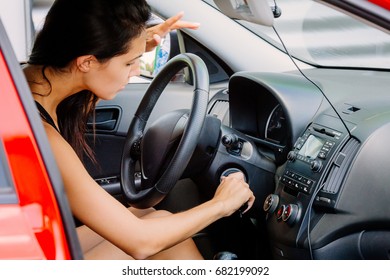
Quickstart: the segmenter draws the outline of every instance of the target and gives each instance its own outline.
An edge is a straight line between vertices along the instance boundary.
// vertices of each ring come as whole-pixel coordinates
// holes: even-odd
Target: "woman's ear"
[[[76,65],[79,71],[80,70],[82,72],[89,72],[93,63],[97,61],[96,57],[92,55],[86,55],[78,57],[77,57],[76,61]]]

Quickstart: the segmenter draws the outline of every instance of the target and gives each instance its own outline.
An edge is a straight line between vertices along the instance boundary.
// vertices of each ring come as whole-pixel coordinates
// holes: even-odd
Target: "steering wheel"
[[[123,194],[131,206],[138,208],[144,208],[153,207],[167,195],[182,175],[193,154],[200,136],[207,110],[209,94],[209,77],[205,62],[193,53],[180,54],[169,60],[153,80],[142,99],[129,127],[122,155],[121,166],[121,186]],[[188,111],[178,111],[164,117],[159,126],[157,121],[157,131],[171,130],[167,133],[160,133],[156,135],[172,135],[167,137],[157,137],[154,132],[147,140],[144,132],[147,122],[154,107],[164,89],[178,71],[188,66],[192,74],[194,86],[192,106],[188,116]],[[182,135],[178,144],[173,150],[170,157],[158,155],[162,149],[166,152],[167,148],[162,146],[161,141],[165,147],[172,142],[172,137],[177,137],[177,126],[182,126]],[[151,149],[157,144],[159,149],[154,148],[154,153],[147,153],[147,149]],[[136,172],[136,166],[139,161],[142,173]]]

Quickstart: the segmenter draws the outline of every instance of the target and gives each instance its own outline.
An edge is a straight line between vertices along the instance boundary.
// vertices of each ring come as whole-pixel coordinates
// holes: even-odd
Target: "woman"
[[[97,99],[112,99],[127,83],[130,77],[139,74],[139,59],[146,50],[154,49],[160,38],[172,29],[179,28],[197,28],[197,24],[181,21],[181,13],[160,25],[147,29],[145,25],[150,15],[150,9],[144,0],[56,0],[46,18],[44,26],[37,37],[28,63],[24,70],[32,92],[42,117],[45,129],[60,171],[73,215],[83,223],[77,230],[83,252],[86,259],[202,259],[201,255],[192,241],[191,236],[218,219],[232,214],[248,201],[248,210],[253,204],[254,196],[240,174],[235,174],[223,179],[212,199],[190,210],[176,214],[151,209],[141,210],[125,207],[104,191],[88,174],[82,163],[83,153],[93,158],[93,154],[84,139],[85,125],[88,115],[94,110]],[[192,220],[191,224],[183,222]]]

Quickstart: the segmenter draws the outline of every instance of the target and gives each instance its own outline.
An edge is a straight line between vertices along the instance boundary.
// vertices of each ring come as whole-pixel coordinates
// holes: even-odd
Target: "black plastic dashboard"
[[[274,191],[265,199],[266,223],[273,257],[277,259],[389,259],[390,241],[390,176],[388,170],[390,163],[390,147],[387,143],[390,136],[390,95],[388,94],[390,77],[389,73],[377,71],[316,69],[307,71],[307,75],[315,82],[317,86],[298,74],[281,74],[244,72],[235,74],[229,81],[230,126],[257,142],[260,153],[273,154],[278,167],[275,177]],[[337,110],[337,114],[323,95],[323,92]],[[276,128],[276,133],[269,137],[269,131]]]

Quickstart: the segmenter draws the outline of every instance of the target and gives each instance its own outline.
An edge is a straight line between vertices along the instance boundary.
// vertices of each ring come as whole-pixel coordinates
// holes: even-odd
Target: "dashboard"
[[[243,145],[249,142],[258,155],[254,165],[267,159],[275,163],[275,170],[271,188],[262,182],[252,180],[251,185],[262,200],[266,223],[273,259],[388,259],[390,246],[390,221],[389,210],[390,192],[387,167],[390,166],[390,146],[386,143],[390,136],[390,111],[386,104],[390,104],[386,83],[390,78],[388,73],[375,71],[315,69],[307,71],[312,80],[307,80],[297,73],[276,74],[272,73],[245,72],[237,73],[230,79],[228,92],[229,106],[229,125],[239,136]],[[249,170],[243,167],[248,177],[259,169]],[[247,162],[250,157],[240,159]],[[268,195],[263,194],[271,189]],[[241,162],[236,166],[244,166]]]
[[[282,143],[286,143],[286,139],[288,139],[288,135],[286,134],[287,130],[287,124],[286,119],[282,106],[278,103],[272,110],[267,120],[265,128],[265,139],[268,141],[274,142],[279,144]]]

